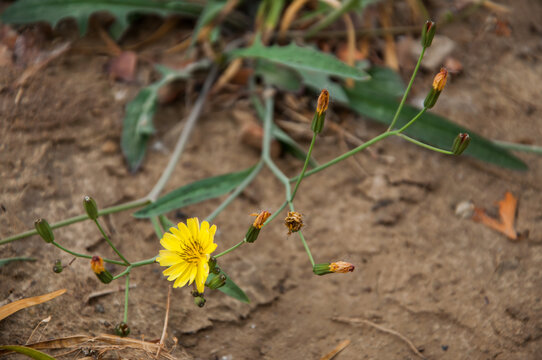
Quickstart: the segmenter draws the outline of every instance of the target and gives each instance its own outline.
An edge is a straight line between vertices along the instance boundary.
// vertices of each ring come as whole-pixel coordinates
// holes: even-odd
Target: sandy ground
[[[288,236],[280,220],[265,228],[257,242],[222,258],[221,265],[251,297],[251,304],[242,304],[210,290],[205,308],[195,308],[188,288],[174,290],[170,312],[169,345],[173,336],[180,342],[172,354],[181,358],[186,354],[197,359],[318,359],[346,339],[352,342],[336,359],[413,359],[418,358],[400,338],[359,322],[362,318],[404,335],[430,359],[539,359],[542,355],[542,277],[541,192],[542,158],[532,155],[518,154],[531,168],[526,172],[509,171],[465,157],[453,158],[423,150],[399,139],[389,139],[374,146],[375,152],[356,155],[357,166],[347,161],[305,180],[300,189],[295,205],[306,217],[305,233],[317,262],[344,260],[356,264],[355,273],[315,277],[298,236]],[[102,71],[106,56],[66,55],[36,75],[24,89],[18,105],[13,105],[17,92],[5,87],[0,94],[0,204],[0,238],[31,228],[34,218],[44,217],[53,222],[81,213],[82,195],[91,195],[104,207],[139,198],[149,191],[165,166],[188,110],[181,101],[161,108],[154,119],[158,130],[141,171],[129,174],[118,146],[124,105],[142,85],[112,83]],[[542,6],[539,1],[506,2],[514,11],[504,17],[513,29],[509,38],[487,30],[493,16],[484,10],[441,31],[458,43],[453,55],[463,63],[464,73],[453,77],[433,110],[487,137],[501,140],[541,142],[540,104],[542,59]],[[71,335],[109,333],[122,316],[124,296],[120,292],[85,303],[88,293],[106,288],[91,273],[87,262],[78,260],[58,276],[50,270],[56,258],[68,263],[72,258],[34,237],[0,246],[0,258],[29,255],[38,259],[32,263],[16,263],[0,268],[0,297],[3,303],[64,288],[69,292],[58,299],[19,312],[0,322],[0,344],[24,344],[38,323],[50,315],[52,319],[33,334],[31,341]],[[239,142],[239,124],[229,106],[213,101],[196,126],[196,130],[166,190],[212,175],[243,169],[258,162],[258,153]],[[135,270],[129,308],[132,337],[154,340],[161,336],[168,284],[157,265]],[[283,186],[265,169],[232,205],[217,218],[219,251],[239,242],[252,218],[247,215],[262,208],[273,212],[282,202]],[[529,231],[528,237],[515,243],[480,224],[454,215],[455,204],[467,200],[490,209],[508,190],[519,198],[517,231]],[[138,260],[154,256],[160,248],[150,224],[124,213],[103,217],[107,230],[128,259]],[[91,223],[80,223],[55,232],[58,242],[78,251],[114,256]],[[341,140],[330,130],[317,143],[314,157],[323,163],[341,153]],[[364,119],[348,117],[343,125],[365,141],[385,129]],[[170,216],[207,216],[223,199],[216,199],[182,209]],[[276,163],[291,177],[300,170],[301,162],[284,155]],[[432,74],[424,74],[417,80],[412,98],[423,95]],[[17,78],[18,69],[0,68],[1,83],[10,84]],[[252,112],[242,99],[235,106],[236,111]],[[126,91],[126,98],[116,101],[114,95]]]

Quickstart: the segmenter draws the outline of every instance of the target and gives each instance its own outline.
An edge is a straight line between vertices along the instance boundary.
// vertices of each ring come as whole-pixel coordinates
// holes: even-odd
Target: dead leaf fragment
[[[119,80],[129,82],[134,80],[134,76],[137,64],[137,54],[132,51],[124,51],[110,61],[108,65],[108,73],[110,77],[114,80]]]
[[[5,305],[0,308],[0,320],[5,318],[16,312],[25,308],[43,303],[53,299],[65,293],[67,289],[62,289],[50,293],[34,297],[22,299]]]
[[[498,202],[500,220],[498,220],[488,215],[484,208],[475,207],[472,219],[485,225],[488,227],[500,232],[505,235],[511,240],[515,241],[519,239],[514,225],[517,207],[517,199],[510,192],[506,192],[504,198]]]
[[[336,355],[349,345],[351,341],[348,339],[346,339],[338,344],[332,351],[322,357],[320,360],[329,360],[333,359]]]

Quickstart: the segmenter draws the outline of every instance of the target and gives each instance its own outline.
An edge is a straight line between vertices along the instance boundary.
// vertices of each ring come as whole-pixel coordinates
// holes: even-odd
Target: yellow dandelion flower
[[[189,285],[195,282],[198,293],[203,293],[206,280],[209,274],[209,267],[208,263],[211,253],[215,250],[217,246],[214,242],[214,237],[216,230],[216,225],[210,226],[207,221],[203,221],[200,226],[198,218],[191,218],[187,220],[187,224],[179,223],[178,228],[172,227],[169,232],[165,233],[160,242],[166,250],[161,250],[157,258],[157,262],[162,266],[169,267],[162,272],[170,281],[174,281],[173,287],[181,287],[187,284]]]

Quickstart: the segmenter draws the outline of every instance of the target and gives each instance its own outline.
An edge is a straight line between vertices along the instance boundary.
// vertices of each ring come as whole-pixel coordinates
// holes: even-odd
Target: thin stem
[[[450,155],[454,155],[453,152],[435,147],[421,142],[412,138],[411,138],[406,135],[399,133],[396,135],[404,139],[421,147],[437,152],[444,154]]]
[[[160,240],[163,236],[163,232],[161,227],[157,216],[154,216],[150,218],[150,220],[153,226],[155,233]]]
[[[310,170],[305,173],[304,177],[307,177],[319,172],[347,158],[361,151],[377,142],[378,142],[392,135],[398,134],[394,131],[395,132],[385,132],[373,138],[359,146],[343,154],[328,162]],[[292,182],[298,180],[299,176],[295,176],[288,181]]]
[[[110,214],[127,210],[139,207],[146,205],[151,202],[147,198],[143,198],[134,201],[125,203],[107,208],[102,209],[98,212],[99,216]],[[51,224],[52,229],[60,228],[66,226],[79,222],[84,221],[89,219],[87,213],[80,215],[60,221],[56,223]],[[37,235],[37,231],[34,229],[8,237],[0,241],[0,245],[1,245],[24,238],[34,235]]]
[[[357,29],[355,32],[356,36],[360,36],[375,37],[381,36],[389,34],[393,35],[409,33],[417,33],[419,30],[419,26],[395,26],[397,27],[381,28],[361,29]],[[319,39],[335,39],[345,37],[348,35],[346,30],[327,30],[325,31],[321,31],[317,34]],[[292,30],[284,32],[285,38],[294,38],[301,37],[305,36],[306,30]]]
[[[316,138],[317,134],[315,133],[314,132],[311,142],[306,158],[304,165],[296,183],[294,189],[290,198],[288,199],[292,202],[296,194],[300,184],[303,178],[309,163]]]
[[[406,124],[398,130],[396,131],[399,133],[403,132],[404,131],[410,126],[420,117],[427,111],[427,108],[424,108],[415,116]]]
[[[311,252],[305,239],[304,236],[301,231],[298,231],[298,233],[301,239],[306,252],[307,252],[308,256],[313,268],[314,268],[315,263]]]
[[[124,271],[113,277],[113,281],[114,280],[118,279],[125,275],[129,274],[133,268],[151,264],[155,262],[157,257],[156,255],[155,257],[137,262],[133,263],[124,270]]]
[[[542,155],[542,148],[541,146],[533,145],[521,144],[517,143],[494,140],[493,139],[493,143],[498,146],[505,149],[517,151],[530,152]]]
[[[261,159],[256,166],[251,172],[228,197],[228,198],[223,201],[206,219],[209,223],[217,216],[237,197],[254,179],[258,173],[259,173],[263,166],[263,162]]]
[[[272,123],[274,104],[274,100],[273,96],[268,96],[265,100],[265,108],[264,127],[263,131],[264,131],[262,143],[262,153],[261,155],[263,159],[270,159],[271,134],[272,127]]]
[[[97,218],[94,221],[100,231],[102,235],[110,246],[125,263],[126,267],[130,265],[130,263],[114,245],[101,226]]]
[[[214,255],[215,258],[218,258],[229,253],[230,252],[236,249],[245,243],[245,239],[244,239],[238,243],[230,248],[221,253],[217,254],[219,255]]]
[[[403,107],[407,97],[410,91],[422,61],[424,55],[427,47],[423,47],[419,57],[417,63],[405,92],[398,108],[397,109],[393,119],[390,125],[387,130],[387,131],[391,131],[393,128],[396,122]]]
[[[92,259],[92,256],[84,254],[82,254],[69,250],[65,248],[56,242],[54,240],[51,244],[57,247],[63,251],[77,257],[89,259]],[[126,266],[127,265],[123,262],[104,258],[104,262],[106,262],[114,264]]]
[[[128,309],[129,291],[130,277],[129,272],[126,276],[125,287],[125,294],[124,311],[124,315],[123,320],[127,325],[128,319]]]
[[[203,107],[205,101],[217,74],[218,70],[218,66],[213,66],[209,73],[198,98],[188,118],[181,134],[178,140],[174,150],[167,165],[158,181],[148,195],[148,198],[152,201],[156,201],[160,193],[168,181],[173,172],[178,161],[182,153],[196,122],[201,114]]]

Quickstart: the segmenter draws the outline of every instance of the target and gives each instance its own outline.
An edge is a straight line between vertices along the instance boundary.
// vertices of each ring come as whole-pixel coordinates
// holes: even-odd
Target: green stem
[[[310,170],[305,173],[304,178],[312,175],[321,171],[349,157],[361,151],[377,142],[378,142],[390,136],[398,134],[395,131],[393,132],[385,132],[373,138],[359,146],[343,154],[328,162]],[[300,176],[297,176],[290,179],[289,182],[297,181]]]
[[[118,205],[103,209],[98,212],[99,216],[110,214],[127,210],[143,206],[148,204],[151,202],[147,198],[143,198],[138,200]],[[85,212],[85,214],[66,219],[56,223],[50,225],[52,229],[60,228],[66,226],[89,219],[88,215]],[[0,241],[0,245],[28,237],[33,235],[37,235],[36,229],[28,231],[15,235],[11,236]]]
[[[124,270],[124,271],[113,277],[113,281],[114,280],[118,279],[125,275],[129,274],[133,268],[148,265],[154,263],[156,260],[157,256],[155,256],[155,257],[137,262],[133,263]]]
[[[124,323],[128,324],[128,305],[129,295],[130,275],[128,274],[126,275],[125,288],[125,294],[124,311],[124,315],[123,319]]]
[[[167,183],[173,172],[188,140],[196,122],[200,115],[203,108],[204,103],[209,92],[212,84],[217,74],[218,70],[218,66],[213,66],[208,75],[197,100],[193,107],[180,136],[177,142],[174,150],[167,165],[158,181],[148,195],[148,198],[153,201],[157,199],[159,194]]]
[[[230,252],[236,249],[245,243],[245,241],[244,239],[238,243],[230,248],[221,253],[213,256],[216,258],[218,258],[229,253]]]
[[[77,257],[89,259],[92,259],[93,256],[78,253],[67,249],[62,246],[54,241],[50,244],[52,244],[63,251]],[[114,264],[126,266],[127,265],[123,262],[104,258],[103,260],[106,262]]]
[[[420,117],[427,111],[427,108],[424,108],[414,117],[406,124],[398,130],[396,131],[399,133],[403,132],[404,131],[410,126]]]
[[[280,207],[268,218],[264,224],[264,226],[271,222],[274,218],[280,214],[280,213],[289,203],[288,201],[284,201]]]
[[[288,200],[293,201],[296,194],[299,186],[303,178],[309,163],[317,135],[318,134],[313,134],[313,136],[311,142],[305,161],[304,165],[296,183],[294,189],[290,198]]]
[[[396,135],[404,139],[421,147],[437,152],[444,154],[450,155],[454,155],[453,152],[435,147],[421,142],[405,135],[400,133]]]
[[[215,218],[246,188],[254,179],[258,173],[259,173],[263,166],[263,162],[261,159],[256,166],[252,171],[226,199],[205,219],[210,222]]]
[[[541,146],[533,145],[529,145],[509,142],[493,140],[493,143],[498,146],[505,149],[517,151],[530,152],[542,155],[542,148]]]
[[[160,240],[163,236],[163,232],[161,227],[157,216],[154,216],[150,218],[150,220],[153,226],[155,233]]]
[[[109,245],[116,253],[125,263],[126,267],[130,265],[130,263],[120,252],[114,245],[101,226],[97,218],[94,221],[100,231],[102,235]]]
[[[413,83],[418,71],[422,61],[424,55],[427,47],[423,47],[419,57],[417,63],[410,80],[406,90],[403,96],[399,106],[397,109],[393,119],[390,125],[387,130],[388,132],[392,130],[396,122],[403,107],[407,97],[412,87]]]
[[[300,230],[298,233],[301,239],[306,252],[307,252],[309,259],[312,265],[313,268],[315,264],[315,263],[311,252],[305,239],[304,236]]]

